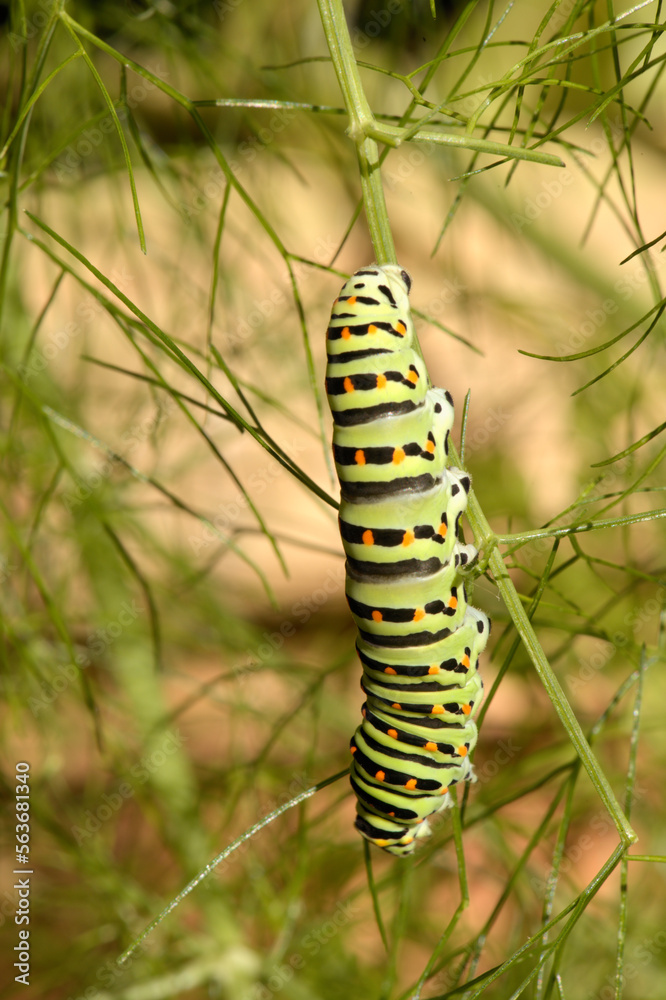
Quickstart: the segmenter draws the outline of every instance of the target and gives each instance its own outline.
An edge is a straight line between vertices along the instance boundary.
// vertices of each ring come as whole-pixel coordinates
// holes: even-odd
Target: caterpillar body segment
[[[391,575],[422,572],[429,574],[448,563],[452,556],[459,555],[463,566],[475,558],[475,548],[461,546],[457,540],[457,526],[467,503],[467,494],[470,484],[469,477],[457,469],[447,469],[439,483],[431,489],[420,492],[409,492],[394,498],[394,502],[358,503],[343,502],[339,517],[339,525],[345,552],[352,568],[363,567],[368,574]]]
[[[474,777],[469,755],[477,740],[476,716],[483,688],[477,665],[491,626],[484,613],[467,605],[462,569],[476,558],[475,547],[459,542],[458,524],[466,507],[470,481],[466,473],[448,465],[448,441],[454,418],[452,398],[445,390],[429,387],[423,361],[413,348],[415,334],[409,306],[410,277],[398,265],[372,266],[359,270],[346,282],[333,306],[327,334],[327,394],[334,421],[333,452],[341,488],[339,524],[347,561],[346,597],[359,632],[357,649],[363,669],[363,720],[352,739],[351,783],[357,797],[356,827],[367,840],[397,856],[407,856],[430,831],[428,817],[452,804],[451,785]]]

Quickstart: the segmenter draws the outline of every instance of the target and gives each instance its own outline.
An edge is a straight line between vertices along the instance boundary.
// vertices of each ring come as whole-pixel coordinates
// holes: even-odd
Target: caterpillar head
[[[402,294],[408,296],[411,290],[412,284],[412,279],[409,273],[398,265],[386,265],[375,268],[384,274],[394,293]]]
[[[347,352],[351,350],[364,350],[369,347],[386,351],[403,351],[411,347],[414,335],[409,302],[411,279],[408,273],[397,265],[386,265],[382,267],[372,265],[356,271],[342,288],[333,306],[328,334],[329,353]]]

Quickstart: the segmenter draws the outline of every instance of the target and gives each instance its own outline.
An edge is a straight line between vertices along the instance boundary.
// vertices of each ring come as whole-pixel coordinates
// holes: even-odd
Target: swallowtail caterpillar
[[[351,741],[351,783],[357,797],[356,829],[370,842],[397,856],[411,855],[417,842],[430,834],[428,817],[452,804],[449,787],[473,776],[469,756],[477,740],[476,714],[484,688],[476,665],[491,628],[487,615],[467,604],[462,569],[476,557],[476,549],[459,541],[458,523],[466,507],[470,481],[466,473],[448,464],[448,442],[454,416],[452,397],[443,389],[429,388],[425,364],[413,346],[415,337],[409,304],[410,278],[398,265],[364,267],[347,280],[334,304],[327,333],[327,394],[334,421],[333,452],[341,489],[339,524],[346,557],[346,595],[358,631],[357,651],[363,668],[364,718]]]

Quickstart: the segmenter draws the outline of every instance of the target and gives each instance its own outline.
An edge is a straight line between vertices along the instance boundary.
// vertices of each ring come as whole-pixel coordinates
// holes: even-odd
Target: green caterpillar
[[[452,804],[449,787],[474,775],[469,757],[478,737],[474,719],[484,688],[476,666],[491,626],[485,614],[467,605],[461,568],[476,558],[476,549],[458,542],[458,524],[466,505],[471,480],[463,471],[448,466],[448,441],[454,414],[450,393],[429,387],[425,365],[412,346],[415,337],[409,304],[410,276],[397,265],[363,267],[346,282],[333,306],[327,334],[327,394],[334,421],[333,452],[341,489],[339,524],[346,557],[346,595],[359,634],[357,649],[363,668],[363,720],[352,739],[351,783],[357,797],[356,827],[367,840],[397,856],[411,855],[418,840],[431,834],[427,817]]]

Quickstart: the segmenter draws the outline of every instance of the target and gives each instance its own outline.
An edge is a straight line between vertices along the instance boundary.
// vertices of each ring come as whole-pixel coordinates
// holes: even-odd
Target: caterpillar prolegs
[[[409,855],[419,840],[430,834],[428,817],[453,803],[448,788],[473,774],[469,756],[478,738],[475,722],[483,687],[476,664],[490,634],[488,617],[467,604],[462,569],[476,557],[476,550],[458,540],[458,523],[467,504],[470,479],[463,471],[448,466],[448,441],[454,415],[452,398],[444,389],[428,388],[426,367],[413,347],[415,334],[409,306],[410,276],[396,265],[363,267],[346,282],[333,306],[327,334],[327,394],[334,421],[333,452],[341,489],[339,524],[346,557],[346,595],[358,632],[357,650],[363,667],[363,720],[352,739],[351,783],[357,797],[356,827],[367,840],[395,855]]]

